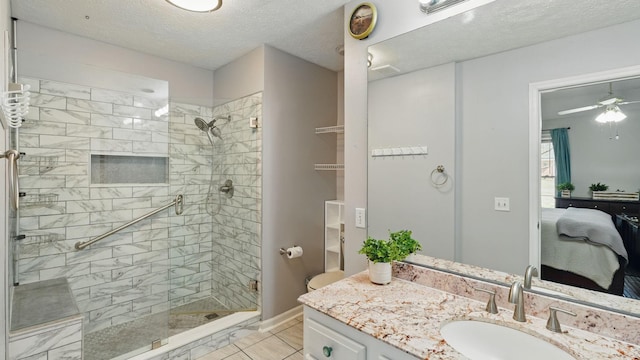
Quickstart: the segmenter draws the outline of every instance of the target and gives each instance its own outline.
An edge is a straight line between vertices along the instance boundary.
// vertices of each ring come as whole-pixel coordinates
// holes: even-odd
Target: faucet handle
[[[549,308],[550,312],[548,322],[547,320],[546,328],[554,332],[561,333],[562,331],[561,327],[556,314],[558,312],[564,313],[573,316],[577,316],[576,314],[570,311],[551,306]]]
[[[474,291],[475,290],[487,293],[490,295],[486,307],[486,311],[492,314],[497,314],[498,312],[497,306],[495,301],[495,297],[496,293],[495,290],[488,290],[480,288],[474,288]]]

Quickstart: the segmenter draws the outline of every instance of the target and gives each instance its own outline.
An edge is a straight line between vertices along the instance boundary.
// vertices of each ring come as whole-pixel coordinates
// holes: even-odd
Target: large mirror
[[[640,47],[635,38],[640,28],[640,3],[629,1],[596,4],[561,0],[550,1],[539,7],[526,0],[498,0],[478,8],[371,46],[368,51],[374,56],[369,72],[368,234],[374,237],[387,237],[389,230],[410,229],[423,244],[423,254],[514,274],[522,274],[529,263],[540,266],[541,166],[541,131],[557,120],[543,119],[546,110],[558,105],[566,110],[595,104],[606,96],[611,82],[614,95],[630,100],[640,100],[636,95],[626,93],[628,70],[621,76],[616,73],[640,64]],[[550,288],[559,289],[577,299],[639,315],[636,300],[548,283]],[[603,174],[613,171],[601,168],[602,177],[576,178],[575,198],[592,196],[582,183],[609,182],[613,190],[639,191],[640,181],[620,183]],[[599,126],[597,130],[607,142],[615,142],[615,127]],[[632,138],[632,130],[619,122],[617,145],[626,137]],[[581,93],[563,105],[556,97],[567,96],[564,91]],[[631,107],[640,105],[628,104],[628,120],[637,119]],[[625,170],[640,168],[637,160],[629,162]],[[574,137],[579,125],[565,125]],[[595,119],[598,109],[586,110]],[[571,78],[554,87],[548,84]],[[531,110],[530,103],[544,108]],[[545,84],[533,91],[532,84]],[[594,144],[590,151],[604,148]],[[610,80],[602,76],[611,72]]]

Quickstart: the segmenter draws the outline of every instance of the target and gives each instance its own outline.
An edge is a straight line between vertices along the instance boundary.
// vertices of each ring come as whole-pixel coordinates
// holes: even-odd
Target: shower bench
[[[32,357],[52,359],[71,358],[82,359],[82,332],[83,316],[79,311],[66,278],[60,278],[21,285],[13,288],[11,308],[11,322],[9,334],[9,360],[18,360]]]

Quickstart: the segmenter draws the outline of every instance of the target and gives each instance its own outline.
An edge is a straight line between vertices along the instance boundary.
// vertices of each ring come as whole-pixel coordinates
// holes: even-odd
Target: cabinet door
[[[361,344],[352,340],[349,338],[322,325],[311,319],[307,318],[304,325],[304,351],[306,359],[327,359],[350,360],[366,360],[366,348]]]

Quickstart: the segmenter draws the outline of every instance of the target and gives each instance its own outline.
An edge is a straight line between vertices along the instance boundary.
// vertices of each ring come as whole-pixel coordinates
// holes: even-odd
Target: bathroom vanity
[[[599,323],[589,320],[595,317],[606,318],[606,314],[585,306],[525,291],[526,322],[518,322],[512,319],[513,305],[507,302],[508,287],[496,284],[408,264],[395,264],[393,281],[386,286],[374,285],[369,281],[367,273],[363,272],[312,292],[302,295],[298,300],[304,304],[304,353],[306,359],[332,358],[337,359],[468,359],[446,342],[440,332],[442,326],[454,320],[477,321],[497,324],[523,332],[561,349],[576,359],[640,359],[640,348],[638,341],[637,329],[640,324],[640,319],[626,316],[610,320],[616,325],[616,338],[604,336],[600,332],[607,322]],[[577,313],[577,318],[559,315],[563,333],[554,333],[545,328],[548,306],[555,306]],[[485,310],[489,295],[476,289],[494,291],[499,314],[491,314]],[[522,351],[533,353],[535,348]]]

